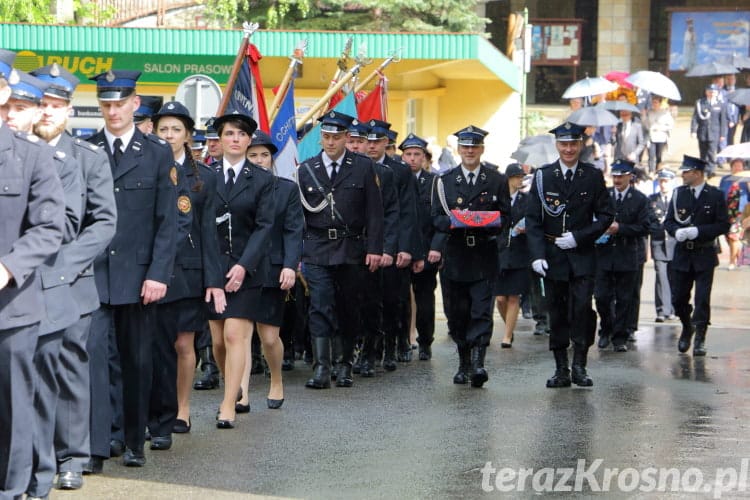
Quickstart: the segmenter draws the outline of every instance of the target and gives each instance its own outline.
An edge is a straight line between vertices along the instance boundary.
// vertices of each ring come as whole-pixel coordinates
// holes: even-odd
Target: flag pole
[[[336,86],[342,77],[343,78],[347,72],[347,65],[350,55],[353,43],[353,39],[350,35],[346,40],[344,48],[336,64],[337,65],[337,69],[329,84],[328,90]],[[317,109],[322,111],[322,106]],[[344,86],[340,86],[338,88],[340,89]],[[334,92],[331,97],[336,93]],[[316,116],[312,115],[311,118]]]
[[[247,51],[249,44],[249,39],[259,27],[258,23],[243,22],[243,38],[236,57],[230,72],[229,78],[226,85],[225,90],[216,113],[216,117],[223,115],[231,97],[232,90],[235,84],[245,57],[247,56]]]
[[[303,60],[307,45],[307,39],[302,39],[297,45],[293,53],[290,57],[290,63],[272,103],[269,119],[269,123],[273,123],[288,89],[290,81],[293,77],[297,65],[303,64]]]
[[[321,99],[314,105],[308,111],[296,124],[297,130],[299,130],[324,106],[328,103],[331,97],[360,72],[361,68],[366,65],[371,63],[371,59],[365,57],[365,48],[362,46],[359,54],[355,60],[355,65],[350,69],[346,73],[334,86],[330,87]]]
[[[377,76],[382,76],[383,71],[393,62],[400,62],[401,58],[400,53],[402,49],[397,50],[399,51],[394,51],[391,56],[386,59],[381,63],[379,67],[374,70],[368,77],[363,80],[355,87],[354,92],[359,92]]]

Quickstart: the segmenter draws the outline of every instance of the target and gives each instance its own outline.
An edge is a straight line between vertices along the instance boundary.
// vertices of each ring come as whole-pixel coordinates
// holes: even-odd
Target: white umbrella
[[[604,103],[601,103],[594,106],[585,107],[577,110],[568,117],[567,121],[582,126],[591,126],[596,127],[617,125],[619,119],[612,114],[604,105]]]
[[[750,142],[746,142],[729,146],[720,151],[717,156],[725,158],[750,158]]]
[[[715,61],[711,61],[713,62],[700,64],[692,67],[689,71],[685,73],[685,77],[698,77],[713,76],[731,74],[735,74],[739,72],[736,67],[729,64]]]
[[[652,71],[638,71],[628,76],[625,80],[637,87],[649,92],[669,99],[678,101],[681,100],[681,95],[675,83],[670,79],[661,73]]]
[[[562,96],[565,99],[570,99],[580,97],[585,97],[603,94],[614,91],[619,87],[617,83],[613,82],[601,77],[587,77],[574,83],[568,87]]]

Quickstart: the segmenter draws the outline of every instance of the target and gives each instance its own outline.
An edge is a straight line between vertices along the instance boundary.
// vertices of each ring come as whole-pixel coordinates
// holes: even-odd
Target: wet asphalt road
[[[236,430],[220,431],[214,428],[214,414],[220,398],[219,391],[194,391],[191,434],[175,436],[172,450],[147,453],[148,464],[142,469],[124,468],[116,458],[106,463],[104,475],[89,478],[80,492],[54,492],[51,498],[252,498],[256,496],[329,499],[338,498],[477,498],[546,496],[566,472],[560,468],[584,466],[594,477],[578,474],[559,486],[575,488],[579,479],[581,492],[554,494],[559,497],[587,497],[603,488],[617,498],[683,498],[701,473],[700,492],[690,497],[750,498],[750,474],[741,466],[750,453],[750,269],[717,270],[713,298],[713,324],[708,333],[708,357],[695,359],[675,352],[680,323],[654,324],[652,270],[649,264],[645,274],[640,328],[633,348],[627,353],[591,350],[589,368],[595,387],[548,390],[544,383],[555,367],[544,336],[532,336],[532,321],[520,319],[512,349],[499,349],[503,325],[498,317],[487,363],[491,381],[481,390],[451,384],[457,361],[454,347],[447,338],[444,317],[438,321],[433,361],[401,363],[395,373],[380,373],[376,379],[355,378],[355,387],[315,391],[302,387],[311,370],[300,361],[293,372],[285,372],[286,401],[281,412],[265,409],[266,380],[257,376],[252,383],[251,414],[238,416]],[[678,469],[677,491],[657,492],[650,484],[648,467]],[[527,479],[512,478],[498,483],[485,464],[497,469],[533,469]],[[604,487],[604,467],[622,470]],[[737,469],[733,491],[717,491],[715,481],[729,489],[732,479],[730,467]],[[554,467],[551,484],[543,469]],[[507,484],[511,492],[497,491]]]

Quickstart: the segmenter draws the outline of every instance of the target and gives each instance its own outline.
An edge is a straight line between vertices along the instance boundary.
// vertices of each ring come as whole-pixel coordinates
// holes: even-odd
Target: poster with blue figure
[[[724,11],[671,11],[669,51],[669,71],[689,71],[694,65],[726,60],[733,55],[748,56],[750,52],[750,10],[738,10]]]

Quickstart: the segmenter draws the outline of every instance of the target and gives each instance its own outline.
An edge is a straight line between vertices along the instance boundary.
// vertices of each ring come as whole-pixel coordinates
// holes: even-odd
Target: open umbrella
[[[739,69],[750,69],[750,57],[739,55],[737,53],[733,53],[732,55],[722,59],[721,62],[725,63]]]
[[[635,113],[640,113],[640,109],[636,106],[626,101],[617,100],[615,101],[606,101],[603,103],[603,107],[611,111],[629,111]]]
[[[651,93],[657,95],[673,100],[681,101],[681,95],[675,83],[670,79],[661,73],[657,72],[644,70],[636,72],[628,76],[626,80],[635,86]]]
[[[616,83],[620,86],[628,88],[632,88],[632,84],[626,80],[630,73],[624,71],[611,71],[603,76],[604,78],[612,82]]]
[[[617,84],[601,77],[587,77],[574,83],[568,87],[562,96],[565,99],[570,99],[578,97],[585,97],[608,93],[618,88]]]
[[[750,89],[739,89],[728,93],[727,98],[732,102],[738,105],[750,106]]]
[[[697,77],[714,76],[730,74],[734,74],[739,72],[734,66],[724,63],[713,61],[713,62],[695,65],[684,75],[687,77]]]
[[[717,156],[725,158],[750,158],[750,142],[741,143],[732,145],[725,148],[720,151]]]
[[[568,121],[575,124],[583,126],[592,126],[596,127],[605,126],[615,126],[620,120],[604,107],[604,103],[601,103],[594,106],[585,107],[575,111],[568,117]]]
[[[550,163],[558,159],[559,155],[555,145],[555,138],[551,135],[538,135],[528,137],[523,140],[516,151],[511,154],[511,158],[516,159],[519,163],[538,167],[539,166]]]

